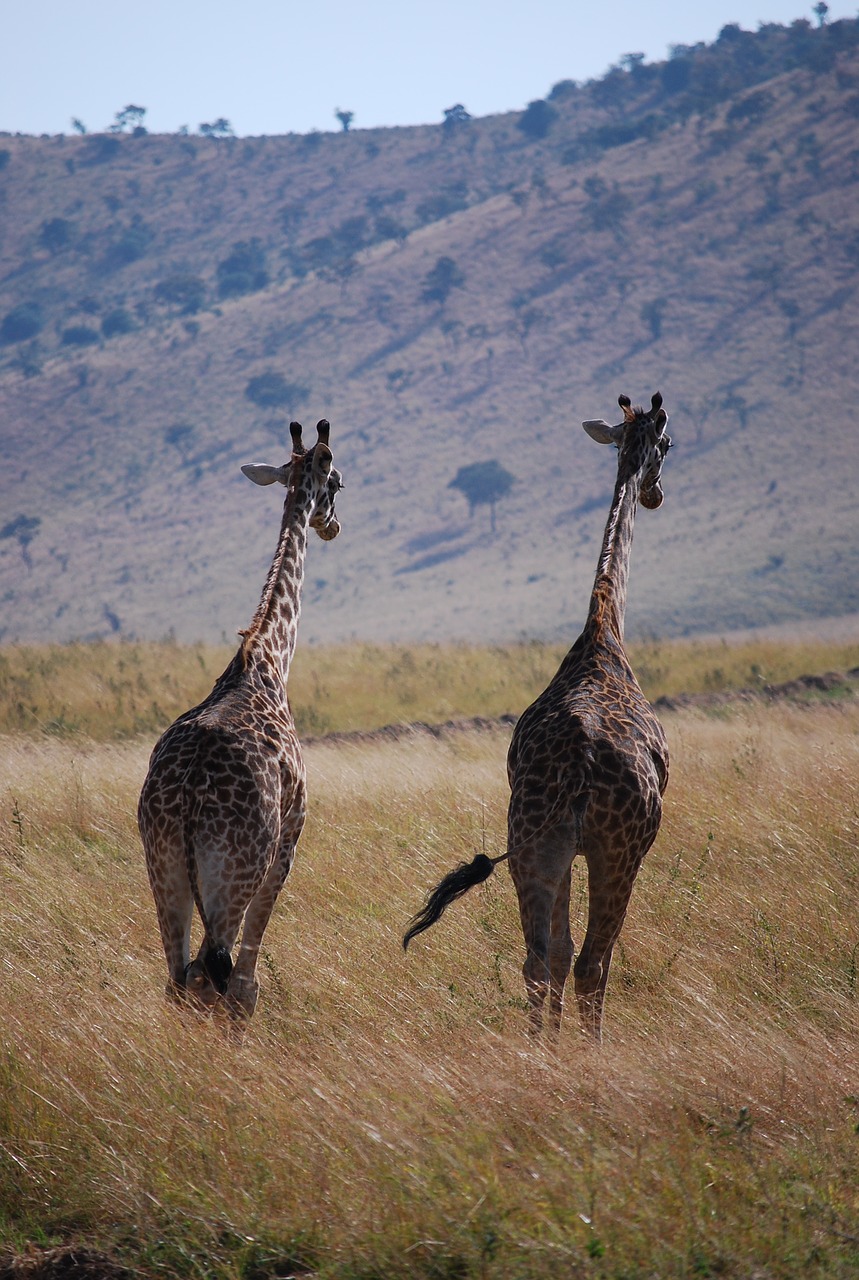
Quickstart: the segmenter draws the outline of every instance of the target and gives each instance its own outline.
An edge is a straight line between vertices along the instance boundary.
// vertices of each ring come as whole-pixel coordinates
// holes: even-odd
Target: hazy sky
[[[801,16],[815,22],[811,3],[800,0],[575,0],[231,0],[145,0],[132,6],[117,0],[6,0],[0,73],[0,132],[67,133],[75,116],[92,132],[105,129],[130,102],[147,108],[145,123],[153,132],[172,132],[225,116],[241,136],[336,129],[335,108],[352,110],[355,128],[439,122],[444,108],[461,101],[474,116],[521,108],[562,79],[586,80],[601,75],[626,52],[642,51],[649,61],[666,58],[669,45],[711,41],[729,21],[754,31],[760,22],[788,23]],[[830,19],[857,16],[856,1],[829,0]]]

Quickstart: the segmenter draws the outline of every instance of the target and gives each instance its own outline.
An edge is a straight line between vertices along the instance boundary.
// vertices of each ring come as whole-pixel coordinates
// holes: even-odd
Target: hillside
[[[647,65],[633,58],[588,86],[563,82],[525,112],[418,128],[246,139],[167,136],[0,137],[0,413],[5,461],[0,486],[0,641],[62,640],[112,635],[219,640],[249,619],[277,536],[279,501],[241,478],[241,462],[283,459],[289,418],[330,417],[335,458],[346,480],[339,540],[310,546],[302,636],[316,641],[553,638],[573,635],[584,615],[614,473],[614,455],[583,436],[581,418],[612,415],[619,391],[642,401],[661,388],[677,446],[666,463],[664,508],[638,517],[628,616],[630,634],[713,632],[859,609],[857,490],[859,456],[846,415],[856,398],[859,148],[859,22],[727,29],[714,45],[675,49],[668,63]],[[461,466],[495,459],[514,479],[493,513],[449,486]]]

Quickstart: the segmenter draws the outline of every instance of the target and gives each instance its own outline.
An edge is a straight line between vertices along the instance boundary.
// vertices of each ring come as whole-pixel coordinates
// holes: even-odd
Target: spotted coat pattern
[[[667,744],[661,725],[641,691],[626,654],[623,631],[630,554],[637,503],[654,509],[662,503],[660,480],[663,459],[671,442],[664,429],[668,420],[657,393],[647,413],[620,396],[625,421],[615,428],[601,421],[582,424],[594,439],[618,447],[618,473],[585,627],[548,686],[518,720],[509,751],[508,859],[518,898],[527,955],[523,969],[533,1032],[541,1031],[545,998],[549,996],[552,1032],[560,1028],[565,988],[574,953],[569,916],[572,861],[581,854],[588,873],[588,919],[585,937],[573,969],[581,1029],[599,1041],[605,992],[614,945],[620,933],[638,869],[658,832],[669,767]]]
[[[288,672],[295,648],[308,528],[330,541],[339,531],[334,499],[342,484],[328,445],[328,422],[321,421],[315,446],[305,451],[299,424],[291,424],[293,453],[283,467],[247,466],[242,471],[258,484],[282,483],[287,488],[278,544],[258,608],[237,652],[204,701],[178,718],[156,743],[139,800],[138,819],[168,970],[168,994],[209,1009],[223,1002],[233,1019],[245,1019],[253,1013],[258,995],[257,960],[262,939],[276,900],[290,870],[306,813],[306,774],[287,694]],[[203,924],[204,936],[197,957],[190,961],[191,923],[195,904]],[[232,954],[242,930],[236,963]]]

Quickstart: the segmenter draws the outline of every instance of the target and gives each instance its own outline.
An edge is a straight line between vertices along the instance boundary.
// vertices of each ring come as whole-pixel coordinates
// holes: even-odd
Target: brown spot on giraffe
[[[565,989],[574,954],[569,917],[571,866],[576,855],[584,857],[588,873],[588,920],[584,941],[575,962],[574,979],[581,1028],[599,1042],[605,993],[614,944],[620,933],[639,866],[658,833],[669,767],[667,744],[661,725],[637,683],[624,647],[624,620],[631,544],[637,503],[653,510],[662,504],[661,470],[670,442],[661,394],[655,394],[647,411],[619,396],[624,422],[614,427],[601,420],[582,423],[588,435],[619,450],[617,475],[585,627],[547,687],[517,721],[506,762],[510,787],[507,852],[494,860],[480,854],[471,864],[461,864],[440,882],[409,927],[403,944],[436,921],[449,903],[488,876],[496,864],[507,859],[517,893],[527,954],[523,968],[533,1034],[542,1030],[544,1003],[548,995],[553,1034],[560,1029]]]
[[[308,531],[311,527],[325,541],[335,538],[340,530],[334,500],[343,483],[328,446],[329,423],[320,421],[314,446],[304,449],[299,423],[291,423],[292,456],[283,466],[249,465],[242,472],[258,485],[280,483],[287,488],[278,542],[258,608],[236,653],[204,701],[178,718],[156,743],[139,800],[138,821],[168,969],[167,995],[210,1009],[224,1002],[233,1019],[250,1018],[258,998],[257,960],[265,928],[291,866],[306,814],[305,767],[287,695],[287,678],[295,649]],[[190,960],[190,932],[195,904],[203,923],[204,937],[196,958]],[[241,928],[242,936],[235,964],[232,955]]]

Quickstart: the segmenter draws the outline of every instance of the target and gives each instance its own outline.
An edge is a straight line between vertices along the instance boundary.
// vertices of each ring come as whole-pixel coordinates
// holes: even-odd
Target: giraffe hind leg
[[[557,892],[552,913],[549,951],[551,1028],[554,1038],[559,1034],[564,1004],[564,991],[571,967],[574,950],[570,929],[569,911],[571,880],[571,868],[568,869]]]
[[[621,931],[630,899],[638,865],[639,858],[624,877],[610,883],[593,868],[589,867],[589,903],[586,935],[574,966],[575,987],[582,1032],[598,1043],[601,1041],[601,1028],[605,994],[614,945]]]
[[[552,839],[530,848],[510,863],[519,901],[520,915],[526,951],[523,974],[530,1011],[530,1033],[536,1036],[542,1031],[544,1002],[551,992],[550,1008],[553,1024],[559,1024],[564,985],[571,965],[572,949],[568,920],[570,870],[574,849],[572,842],[556,833]]]
[[[245,916],[237,962],[230,975],[225,993],[228,1012],[233,1020],[238,1022],[247,1021],[252,1017],[258,1000],[259,982],[257,975],[257,961],[264,933],[278,897],[292,865],[294,850],[294,846],[284,849],[275,862],[249,905]]]

